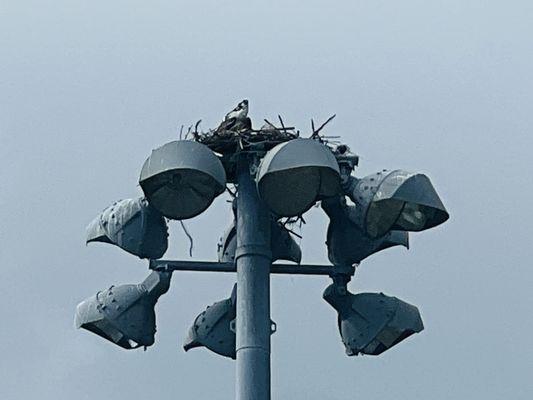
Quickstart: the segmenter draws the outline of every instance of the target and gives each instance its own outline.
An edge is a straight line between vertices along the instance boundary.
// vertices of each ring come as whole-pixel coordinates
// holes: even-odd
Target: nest
[[[239,152],[251,150],[256,151],[267,151],[280,143],[288,141],[299,137],[299,133],[292,127],[277,127],[268,122],[258,130],[245,128],[228,130],[226,129],[217,129],[195,135],[195,140],[207,146],[215,152],[225,156]]]

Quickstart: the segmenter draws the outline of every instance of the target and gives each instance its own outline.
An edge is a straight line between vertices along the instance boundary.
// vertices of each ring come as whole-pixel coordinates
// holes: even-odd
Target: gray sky
[[[234,395],[234,362],[201,349],[183,353],[182,341],[195,316],[207,305],[230,295],[234,275],[176,273],[170,292],[159,300],[157,343],[146,351],[125,351],[72,325],[76,303],[112,284],[141,282],[147,272],[146,263],[109,245],[84,246],[85,225],[112,201],[141,194],[137,181],[141,166],[151,149],[176,138],[179,126],[203,119],[203,128],[213,127],[242,98],[249,98],[255,124],[279,114],[305,132],[311,117],[323,121],[334,112],[338,115],[326,133],[341,136],[361,158],[359,176],[385,167],[427,171],[452,216],[449,222],[433,230],[411,236],[411,249],[390,249],[364,262],[350,288],[354,291],[383,291],[419,306],[427,329],[380,356],[346,357],[336,327],[336,313],[320,297],[329,280],[323,277],[272,277],[272,317],[279,329],[272,339],[273,399],[310,399],[530,399],[533,395],[532,299],[532,200],[533,3],[529,1],[388,1],[304,2],[48,1],[0,1],[0,220],[1,310],[0,339],[0,399],[143,399],[231,399]],[[195,259],[215,259],[217,238],[231,220],[228,205],[221,196],[207,212],[187,223],[196,240]],[[309,211],[302,244],[305,262],[326,262],[325,233],[327,220],[319,208]],[[168,257],[187,258],[187,239],[174,223]]]

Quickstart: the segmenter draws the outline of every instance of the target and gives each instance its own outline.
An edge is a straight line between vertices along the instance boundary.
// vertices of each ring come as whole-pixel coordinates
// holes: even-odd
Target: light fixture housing
[[[378,355],[389,349],[415,333],[421,332],[424,328],[420,314],[417,308],[395,297],[386,296],[382,293],[369,293],[351,294],[345,287],[332,284],[324,291],[323,297],[338,313],[338,325],[341,337],[348,356],[361,354]]]
[[[185,351],[199,347],[205,347],[218,354],[232,359],[236,359],[236,336],[234,330],[232,330],[232,324],[236,317],[236,285],[235,283],[230,297],[224,300],[217,302],[212,305],[207,307],[205,311],[198,315],[189,331],[183,347]]]
[[[154,308],[159,297],[168,291],[171,277],[171,273],[154,271],[140,284],[132,284],[113,286],[106,290],[102,291],[80,303],[77,307],[75,318],[76,327],[88,330],[104,338],[125,349],[132,349],[144,346],[151,346],[154,342],[156,327],[156,320]]]
[[[449,215],[429,179],[426,175],[419,173],[412,173],[401,170],[388,171],[384,170],[360,179],[352,177],[346,194],[358,207],[353,215],[354,221],[371,238],[381,237],[391,230],[410,231],[422,231],[436,226],[446,221]]]
[[[95,242],[101,242],[113,244],[130,253],[142,258],[157,259],[162,257],[168,248],[168,228],[164,217],[150,205],[144,197],[133,199],[126,199],[116,202],[105,210],[88,225],[86,243]]]
[[[299,264],[301,262],[302,254],[300,246],[296,242],[288,230],[279,222],[271,219],[271,242],[272,262],[279,260],[285,260],[294,262]],[[218,246],[218,262],[234,262],[237,244],[237,239],[235,221],[233,222],[220,239]]]
[[[317,140],[298,138],[279,144],[266,153],[260,165],[256,178],[259,194],[262,199],[275,215],[283,217],[290,217],[300,215],[308,210],[319,200],[338,194],[340,190],[340,177],[338,164],[331,150],[326,146]]]
[[[330,198],[321,202],[321,206],[329,217],[330,221],[328,225],[326,245],[328,250],[328,258],[333,265],[342,266],[349,266],[360,263],[363,260],[373,254],[394,246],[403,246],[409,249],[409,241],[408,232],[402,231],[389,231],[384,236],[377,238],[372,238],[366,235],[358,225],[353,222],[353,216],[356,212],[356,206],[347,205],[344,197],[340,197]]]
[[[216,197],[225,191],[226,177],[224,168],[218,157],[206,146],[195,141],[187,140],[179,140],[170,142],[154,150],[145,162],[141,171],[139,183],[151,205],[168,218],[179,220],[191,218],[198,215],[207,209]]]

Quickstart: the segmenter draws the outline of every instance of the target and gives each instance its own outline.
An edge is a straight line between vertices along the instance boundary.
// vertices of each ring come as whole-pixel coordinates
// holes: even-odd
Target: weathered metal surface
[[[236,257],[238,294],[236,308],[236,400],[270,400],[270,337],[271,331],[270,308],[270,275],[271,255],[270,214],[264,203],[258,198],[256,187],[250,173],[250,163],[244,154],[239,161],[237,177],[238,185],[237,208],[237,242]]]
[[[348,356],[361,354],[378,355],[402,341],[413,334],[422,331],[424,327],[418,309],[414,306],[402,301],[395,297],[390,297],[380,293],[361,293],[355,295],[347,291],[345,287],[340,287],[333,284],[326,288],[323,295],[324,299],[338,311],[338,326]]]
[[[272,261],[283,260],[292,261],[296,263],[300,263],[302,255],[300,247],[292,237],[288,230],[282,226],[279,222],[272,220],[271,223],[271,241]],[[219,262],[229,262],[231,263],[235,261],[235,254],[237,243],[235,223],[234,220],[221,238],[218,247],[218,258]]]
[[[226,178],[224,167],[215,154],[206,146],[195,141],[181,140],[168,143],[154,150],[142,167],[139,182],[151,205],[161,212],[165,216],[172,219],[184,219],[191,218],[201,213],[210,206],[213,200],[225,190]]]
[[[189,330],[188,335],[184,343],[184,350],[187,351],[193,348],[204,347],[218,354],[229,358],[236,359],[236,317],[237,287],[235,283],[230,297],[209,306],[200,314],[196,318],[192,326]],[[275,323],[271,320],[271,326],[276,327]],[[275,329],[270,332],[275,333]]]
[[[300,215],[311,208],[317,201],[338,194],[340,190],[340,178],[338,164],[331,150],[317,140],[307,139],[295,139],[276,146],[265,155],[262,161],[256,178],[258,190],[261,197],[275,215],[282,216],[295,216]]]
[[[395,246],[402,246],[409,248],[408,233],[404,231],[389,231],[384,236],[375,239],[365,235],[361,228],[353,222],[353,216],[356,212],[356,207],[347,205],[343,198],[337,197],[322,201],[321,205],[327,214],[330,220],[328,227],[326,244],[328,249],[328,257],[331,263],[335,265],[352,265],[360,262],[371,255],[388,248]]]
[[[181,271],[204,272],[236,272],[236,265],[232,262],[189,261],[163,260],[150,260],[149,268],[158,271]],[[271,264],[270,273],[277,274],[313,275],[331,275],[333,271],[333,267],[329,265],[297,264]]]
[[[75,319],[76,328],[84,328],[126,349],[130,349],[153,345],[156,328],[154,307],[159,297],[168,291],[171,277],[171,273],[154,271],[140,284],[133,284],[113,286],[106,290],[102,291],[80,303],[77,307]]]
[[[350,186],[346,193],[359,207],[354,215],[354,221],[371,237],[375,238],[385,235],[389,230],[420,231],[434,227],[446,221],[449,215],[427,176],[420,173],[412,173],[401,170],[388,171],[384,170],[360,179],[353,178]]]
[[[231,328],[232,321],[236,319],[236,286],[235,284],[230,298],[217,302],[210,306],[197,317],[189,331],[188,335],[183,346],[185,351],[198,347],[205,347],[214,352],[220,355],[234,359],[236,358],[236,337],[235,333]]]
[[[107,208],[88,225],[86,243],[95,242],[101,242],[113,244],[132,254],[142,258],[156,259],[162,257],[168,248],[168,229],[165,219],[159,212],[149,205],[147,199],[142,198],[120,200]]]

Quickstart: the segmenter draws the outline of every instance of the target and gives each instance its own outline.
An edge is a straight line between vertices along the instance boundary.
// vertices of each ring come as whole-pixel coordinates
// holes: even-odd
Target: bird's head
[[[248,108],[248,101],[249,100],[245,99],[243,100],[239,103],[237,108],[240,109]]]

